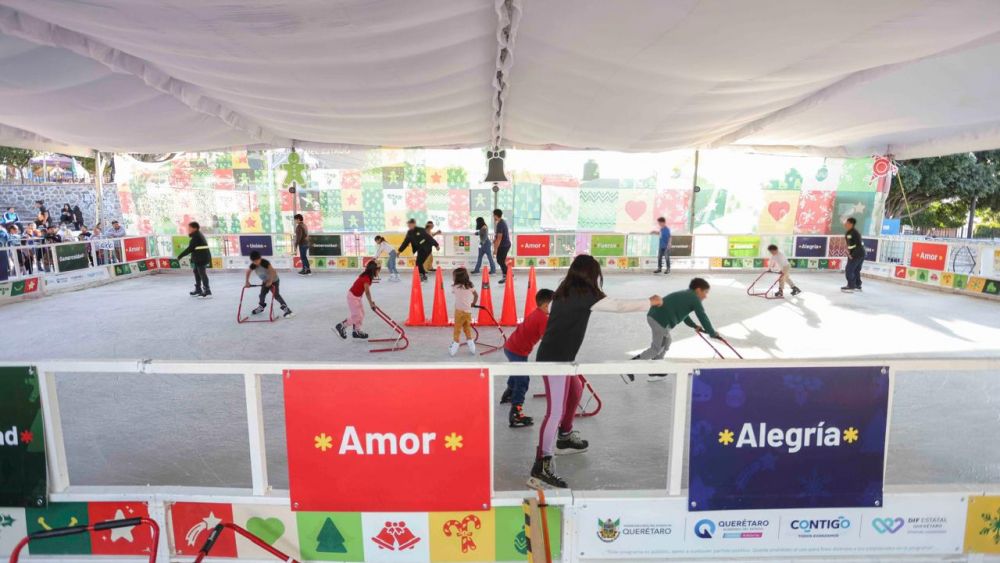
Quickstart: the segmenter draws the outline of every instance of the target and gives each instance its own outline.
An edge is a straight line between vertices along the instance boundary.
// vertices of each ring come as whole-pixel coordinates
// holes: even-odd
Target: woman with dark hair
[[[70,224],[74,223],[75,219],[71,206],[66,202],[62,207],[60,213],[60,225]]]
[[[479,238],[479,246],[477,262],[475,267],[471,274],[476,274],[480,272],[484,255],[488,258],[490,269],[490,275],[494,274],[496,269],[496,265],[493,258],[491,242],[489,238],[489,231],[486,223],[483,217],[476,217],[476,234]]]
[[[591,255],[578,255],[570,265],[568,273],[555,292],[546,329],[539,346],[536,361],[574,362],[584,339],[591,312],[645,312],[652,306],[661,306],[662,300],[659,295],[638,299],[619,299],[607,297],[602,290],[603,278],[600,265]],[[566,487],[566,482],[555,474],[552,456],[585,452],[589,444],[572,427],[574,416],[582,394],[582,382],[578,376],[543,376],[546,392],[547,408],[541,427],[536,457],[528,484],[533,487],[551,486]]]
[[[75,230],[80,230],[84,223],[84,219],[83,212],[79,205],[75,205],[72,209],[73,214],[74,218],[74,226]]]

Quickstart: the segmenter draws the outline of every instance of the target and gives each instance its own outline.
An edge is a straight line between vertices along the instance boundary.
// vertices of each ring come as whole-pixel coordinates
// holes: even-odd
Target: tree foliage
[[[952,215],[957,213],[968,214],[972,204],[981,209],[1000,209],[1000,150],[960,153],[945,156],[899,161],[899,178],[895,180],[886,202],[886,216],[891,217],[900,217],[907,223],[930,210],[934,204],[948,204],[946,211]],[[901,179],[903,190],[899,185]]]
[[[29,164],[30,160],[34,155],[34,151],[25,149],[10,147],[0,147],[0,165],[4,165],[13,167],[17,170],[19,178],[23,181],[23,176],[22,169]]]

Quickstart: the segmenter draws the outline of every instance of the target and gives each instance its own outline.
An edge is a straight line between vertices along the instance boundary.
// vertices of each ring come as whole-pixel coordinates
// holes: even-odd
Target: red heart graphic
[[[628,216],[634,221],[636,221],[645,213],[647,205],[645,201],[637,200],[628,201],[625,206],[625,210]]]
[[[775,221],[779,221],[790,212],[790,204],[786,201],[773,201],[768,206],[768,212]]]

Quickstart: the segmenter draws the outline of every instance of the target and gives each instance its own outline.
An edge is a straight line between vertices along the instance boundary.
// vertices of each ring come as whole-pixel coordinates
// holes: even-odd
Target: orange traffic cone
[[[482,285],[478,304],[484,309],[480,309],[477,320],[477,325],[490,326],[497,326],[494,321],[492,301],[488,271],[487,269],[483,269],[482,274]],[[487,315],[486,311],[490,312]]]
[[[536,309],[535,296],[537,292],[537,287],[536,274],[534,265],[531,265],[529,272],[529,277],[524,309],[524,318],[526,318]]]
[[[516,326],[518,322],[516,310],[516,302],[514,284],[513,260],[509,260],[504,293],[504,297],[500,322],[500,326]]]
[[[436,268],[435,290],[432,311],[432,317],[428,326],[443,327],[450,326],[449,318],[443,284],[442,268]]]
[[[426,321],[424,309],[421,282],[418,269],[414,266],[412,281],[409,316],[405,322],[406,326],[422,326],[426,325]]]

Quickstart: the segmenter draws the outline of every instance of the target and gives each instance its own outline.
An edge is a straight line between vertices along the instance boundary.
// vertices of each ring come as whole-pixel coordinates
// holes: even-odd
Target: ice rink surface
[[[409,328],[410,348],[400,353],[370,354],[368,343],[339,339],[330,328],[346,315],[345,293],[354,275],[325,273],[305,278],[283,271],[282,292],[297,317],[272,323],[236,324],[243,273],[211,273],[214,300],[190,299],[192,279],[188,271],[148,276],[0,307],[3,360],[94,359],[369,362],[467,362],[472,359],[464,349],[453,359],[446,353],[452,330],[444,328]],[[57,376],[72,483],[76,485],[199,485],[246,487],[250,484],[242,377],[230,376],[71,374]],[[715,272],[704,275],[714,286],[705,308],[716,326],[746,358],[889,358],[915,356],[959,357],[1000,355],[1000,303],[868,279],[861,294],[842,294],[843,277],[835,273],[795,273],[803,295],[775,302],[745,295],[754,274]],[[988,447],[983,438],[1000,434],[1000,372],[919,372],[897,372],[889,445],[888,485],[1000,482],[1000,448]],[[664,489],[673,395],[673,382],[624,384],[618,376],[594,376],[590,379],[605,403],[599,416],[577,420],[577,428],[591,444],[589,453],[558,458],[558,471],[577,489]],[[649,332],[642,313],[593,315],[578,362],[625,360],[646,346]],[[496,489],[521,489],[533,457],[537,428],[507,429],[505,408],[496,408]],[[281,383],[277,376],[264,378],[264,401],[269,472],[273,487],[287,488]],[[678,271],[666,277],[643,273],[608,273],[605,291],[614,297],[642,297],[684,289],[693,274]],[[381,282],[372,288],[376,303],[401,323],[406,318],[410,289],[409,275],[400,283]],[[708,359],[712,353],[692,331],[678,328],[668,357]],[[387,327],[369,311],[365,326],[373,337],[390,335]],[[539,272],[538,287],[556,288],[561,275]],[[540,418],[545,408],[543,399],[528,399],[526,413]],[[522,310],[527,275],[517,271],[518,312]],[[422,286],[429,317],[434,285],[430,281]],[[493,303],[499,317],[503,287],[494,287]],[[500,353],[477,358],[486,362],[506,361]],[[540,390],[542,382],[532,379],[532,391]],[[246,307],[256,298],[248,291]],[[504,384],[494,383],[498,395]]]

